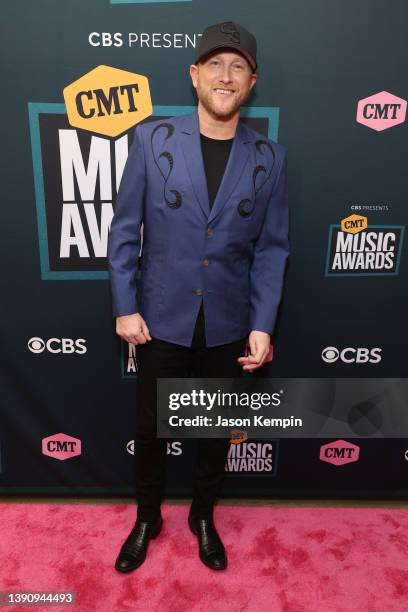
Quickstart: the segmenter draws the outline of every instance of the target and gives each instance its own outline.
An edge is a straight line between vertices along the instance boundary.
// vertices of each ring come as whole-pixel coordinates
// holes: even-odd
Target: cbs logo
[[[372,348],[370,349],[362,347],[356,348],[348,347],[340,350],[332,346],[330,346],[323,349],[321,356],[324,362],[329,364],[334,363],[339,359],[344,363],[354,363],[359,364],[372,363],[372,364],[381,362],[381,348]]]
[[[85,345],[86,341],[85,339],[77,339],[75,340],[67,338],[57,339],[59,338],[51,338],[45,341],[39,337],[32,337],[28,342],[28,349],[33,353],[38,354],[43,352],[46,350],[51,353],[58,354],[58,353],[71,354],[69,353],[83,354],[87,352],[87,349]]]
[[[113,34],[106,32],[99,33],[97,32],[93,32],[88,36],[89,44],[95,47],[99,46],[108,47],[114,46],[119,47],[123,46],[122,33],[117,32]]]
[[[171,442],[167,441],[166,448],[166,454],[168,455],[172,455],[176,456],[182,454],[182,443],[179,441],[173,441]],[[127,443],[126,448],[128,453],[132,455],[134,455],[134,440],[131,440]]]

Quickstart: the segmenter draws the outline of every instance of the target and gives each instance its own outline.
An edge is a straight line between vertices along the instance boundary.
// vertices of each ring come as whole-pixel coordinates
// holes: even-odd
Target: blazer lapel
[[[237,127],[226,168],[208,219],[208,223],[212,222],[216,216],[220,214],[227,202],[243,172],[249,153],[249,149],[245,144],[250,141],[243,125],[239,120]]]
[[[207,184],[201,148],[200,132],[199,128],[198,115],[197,110],[193,113],[185,116],[181,130],[182,136],[182,148],[192,185],[199,204],[206,218],[208,218],[210,211]]]

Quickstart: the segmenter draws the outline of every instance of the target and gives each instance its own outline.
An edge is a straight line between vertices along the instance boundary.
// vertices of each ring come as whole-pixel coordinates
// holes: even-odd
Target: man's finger
[[[268,353],[269,352],[263,351],[261,355],[261,359],[258,361],[254,361],[254,357],[252,356],[248,356],[247,358],[243,358],[247,360],[247,361],[243,368],[245,370],[252,370],[262,366],[264,363]],[[245,363],[242,359],[241,364]]]
[[[248,354],[248,358],[249,362],[254,363],[259,363],[261,360],[263,355],[263,351],[261,350],[257,353],[249,355]]]
[[[142,343],[141,341],[144,337],[140,330],[139,332],[133,333],[124,333],[120,335],[122,339],[131,344],[137,345],[138,344]]]
[[[268,350],[269,347],[265,347],[265,346],[264,342],[260,342],[258,343],[256,339],[253,339],[250,343],[250,351],[251,351],[250,355],[248,355],[253,363],[259,363],[264,357],[265,351],[269,351]]]
[[[139,332],[139,333],[135,335],[135,337],[137,341],[138,344],[145,344],[147,340],[146,339],[142,331]]]
[[[257,364],[253,364],[247,365],[243,367],[243,370],[248,371],[252,371],[262,366],[263,364],[264,363],[261,363]]]
[[[261,360],[256,359],[256,357],[252,355],[248,355],[248,356],[238,358],[238,361],[241,363],[250,364],[254,364],[260,362]]]
[[[151,340],[152,339],[150,335],[149,330],[145,322],[143,320],[142,327],[142,331],[144,335],[147,340]]]

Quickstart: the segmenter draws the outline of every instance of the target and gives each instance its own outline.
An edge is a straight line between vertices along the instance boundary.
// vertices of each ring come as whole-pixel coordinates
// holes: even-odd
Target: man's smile
[[[236,90],[232,90],[220,88],[215,88],[214,91],[222,95],[231,95]]]

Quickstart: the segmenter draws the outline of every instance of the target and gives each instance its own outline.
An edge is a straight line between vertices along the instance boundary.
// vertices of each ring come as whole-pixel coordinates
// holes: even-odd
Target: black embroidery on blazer
[[[255,208],[257,194],[270,177],[275,161],[275,153],[269,141],[265,140],[256,140],[255,145],[257,152],[263,155],[265,154],[261,147],[264,145],[268,148],[272,156],[272,163],[265,179],[260,185],[256,186],[256,182],[257,176],[261,173],[267,173],[267,170],[265,166],[260,164],[255,166],[252,173],[253,195],[253,199],[246,198],[240,201],[237,207],[238,213],[244,218],[249,217],[253,212]]]
[[[156,157],[153,145],[153,138],[156,132],[161,128],[167,129],[167,134],[165,137],[165,141],[172,136],[174,132],[174,126],[169,123],[160,123],[153,129],[151,136],[151,147],[154,160],[158,169],[164,180],[163,195],[167,206],[172,209],[176,209],[180,207],[182,202],[182,197],[178,190],[172,189],[168,190],[175,198],[174,202],[168,199],[167,194],[167,183],[173,170],[174,162],[172,154],[168,151],[163,151]],[[168,163],[168,171],[167,175],[164,174],[158,162],[160,158],[166,159]]]

